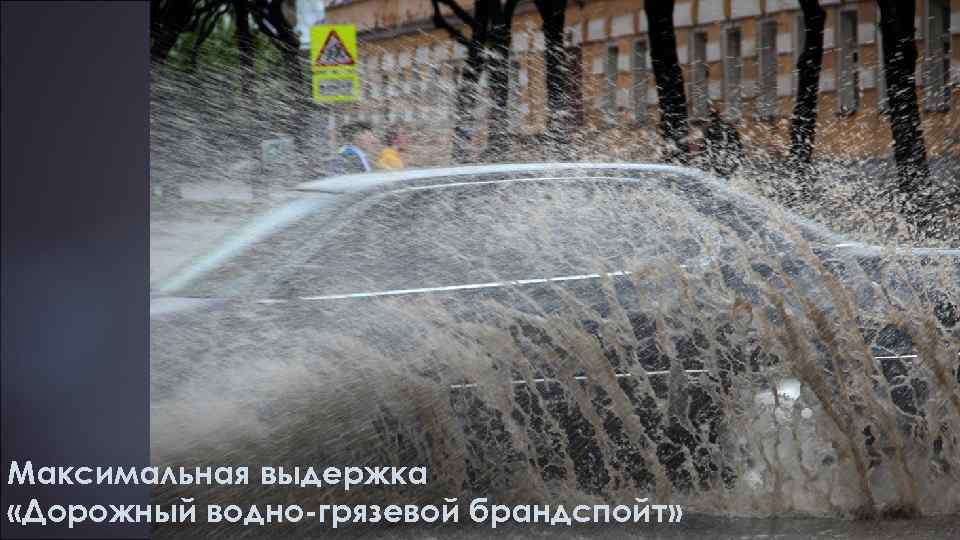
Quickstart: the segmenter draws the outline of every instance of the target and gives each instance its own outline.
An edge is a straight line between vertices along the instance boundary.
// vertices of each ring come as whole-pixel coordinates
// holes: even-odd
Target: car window
[[[654,258],[672,257],[680,262],[705,255],[710,250],[729,243],[731,234],[720,221],[705,219],[687,192],[665,189],[662,182],[627,182],[606,178],[459,185],[451,188],[402,190],[383,195],[374,203],[349,218],[349,224],[323,240],[313,257],[299,264],[280,281],[274,295],[303,296],[486,283],[623,271]],[[723,219],[730,222],[734,210]]]
[[[776,246],[788,241],[763,208],[751,206],[700,180],[676,174],[631,172],[628,178],[605,176],[542,178],[439,179],[368,196],[332,217],[303,210],[296,216],[179,290],[181,296],[218,297],[252,296],[278,298],[333,295],[404,289],[432,288],[630,271],[652,260],[667,260],[682,264],[702,264],[744,243],[766,242]]]

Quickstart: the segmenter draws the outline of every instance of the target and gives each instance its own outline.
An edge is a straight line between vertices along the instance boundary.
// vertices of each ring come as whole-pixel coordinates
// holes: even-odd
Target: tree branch
[[[229,8],[229,4],[224,4],[216,11],[207,13],[204,17],[198,18],[195,40],[190,53],[190,65],[195,68],[200,50],[215,28],[221,16],[227,12]]]
[[[269,5],[269,21],[276,31],[278,41],[284,46],[299,46],[298,40],[283,12],[283,4],[284,0],[273,0]]]
[[[472,16],[458,4],[456,0],[439,0],[439,2],[448,7],[453,11],[455,15],[471,28],[475,27],[476,22]],[[438,2],[434,2],[435,7]]]
[[[270,17],[270,10],[266,0],[255,0],[251,10],[251,14],[258,29],[265,34],[272,40],[278,39],[278,36],[274,29],[266,24]]]
[[[197,15],[200,16],[208,14],[217,10],[229,3],[222,0],[210,0],[206,2],[200,2],[204,5],[197,10]]]
[[[433,22],[437,28],[445,30],[451,37],[463,46],[470,46],[470,42],[463,33],[453,27],[441,13],[438,2],[445,1],[443,0],[432,0],[432,4],[434,8]]]
[[[228,11],[229,7],[226,3],[220,7],[220,9],[209,13],[198,23],[196,47],[199,48],[202,44],[211,34],[220,18]]]
[[[520,0],[507,0],[507,1],[504,7],[504,13],[505,15],[504,20],[508,22],[512,21],[514,14],[516,8]]]
[[[197,6],[194,0],[165,1],[161,7],[158,3],[151,3],[151,14],[155,15],[150,23],[151,39],[150,52],[152,61],[164,62],[177,41],[181,33],[190,28]]]
[[[278,34],[266,24],[268,22],[261,17],[255,16],[254,19],[259,30],[265,34],[272,40],[278,40],[279,38]]]

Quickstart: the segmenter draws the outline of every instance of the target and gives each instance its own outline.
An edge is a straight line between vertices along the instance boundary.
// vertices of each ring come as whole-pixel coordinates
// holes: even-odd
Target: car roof
[[[584,178],[595,177],[601,172],[646,174],[657,173],[681,175],[707,185],[748,209],[770,208],[783,215],[790,222],[812,232],[822,239],[855,255],[875,255],[892,250],[850,240],[809,219],[797,215],[769,201],[730,188],[727,183],[702,170],[671,165],[643,163],[545,162],[514,164],[470,165],[342,175],[302,183],[292,189],[305,195],[269,212],[244,228],[221,247],[192,262],[178,275],[165,280],[155,291],[159,293],[170,293],[262,238],[278,227],[295,220],[322,207],[336,205],[336,200],[348,196],[363,197],[365,193],[371,193],[404,189],[409,184],[416,184],[419,189],[485,183],[481,180],[423,185],[419,181],[462,177],[476,177],[494,175],[525,175],[525,180],[557,180],[561,178],[538,176],[582,171]],[[909,252],[915,255],[960,256],[960,249],[915,248],[893,248],[896,253]],[[624,181],[640,181],[625,175],[616,179]],[[322,197],[328,200],[315,200],[310,194]],[[564,178],[577,179],[578,175],[568,176]]]
[[[699,169],[661,164],[638,163],[564,162],[545,162],[537,163],[471,165],[414,169],[409,169],[398,171],[361,173],[324,178],[299,184],[294,189],[299,191],[333,193],[355,193],[402,182],[440,178],[497,174],[546,173],[561,171],[612,171],[648,173],[665,173],[680,174],[715,184],[723,184],[717,178]]]
[[[584,177],[607,171],[612,173],[665,174],[678,175],[693,179],[716,190],[745,208],[756,209],[771,207],[782,214],[790,221],[830,243],[840,243],[850,246],[861,246],[859,242],[850,241],[820,224],[791,212],[769,201],[729,187],[728,183],[705,171],[696,168],[664,164],[646,163],[572,162],[543,162],[539,163],[508,163],[413,169],[385,172],[373,172],[335,176],[302,183],[295,187],[294,191],[341,195],[398,189],[409,184],[418,184],[421,189],[431,187],[419,185],[421,181],[461,177],[475,177],[493,175],[526,175],[584,173]],[[479,180],[460,183],[437,184],[436,187],[484,183]],[[619,179],[625,181],[637,180],[626,176]],[[551,177],[542,180],[558,180]]]

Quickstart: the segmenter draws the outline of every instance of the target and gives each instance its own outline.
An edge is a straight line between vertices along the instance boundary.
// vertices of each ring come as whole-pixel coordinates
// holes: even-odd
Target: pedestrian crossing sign
[[[359,61],[355,25],[316,25],[311,28],[311,51],[312,93],[315,100],[320,103],[357,101],[359,95],[359,76],[357,72]]]
[[[320,51],[315,61],[315,65],[321,69],[329,67],[351,66],[355,66],[355,60],[346,47],[336,31],[336,29],[332,29],[327,35],[325,42],[320,48]]]

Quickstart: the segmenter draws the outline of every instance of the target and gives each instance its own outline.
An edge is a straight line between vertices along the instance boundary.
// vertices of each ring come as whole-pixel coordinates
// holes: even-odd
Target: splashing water
[[[622,502],[646,496],[688,506],[688,511],[729,516],[797,516],[938,515],[960,513],[960,258],[886,252],[869,255],[830,249],[772,204],[746,209],[712,198],[713,194],[656,175],[628,185],[617,176],[586,181],[551,181],[379,194],[347,207],[331,227],[328,216],[310,216],[191,286],[188,296],[230,299],[196,315],[155,319],[152,328],[152,439],[154,463],[191,464],[429,466],[429,485],[353,492],[227,487],[201,494],[204,502],[228,501],[325,503],[418,501],[436,503],[444,497],[486,496],[501,502],[552,503]],[[173,108],[154,108],[153,177],[219,175],[234,156],[209,126],[222,120],[172,116]],[[365,298],[303,300],[345,293],[495,282],[496,287]],[[176,132],[194,132],[200,142],[186,151]],[[520,284],[515,280],[558,276],[581,278]],[[157,498],[170,499],[183,493],[167,488]],[[168,80],[154,86],[180,95]]]

